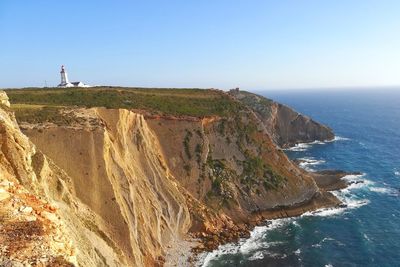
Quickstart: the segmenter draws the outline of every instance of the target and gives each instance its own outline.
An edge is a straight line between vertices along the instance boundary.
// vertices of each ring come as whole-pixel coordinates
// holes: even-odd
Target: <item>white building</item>
[[[85,84],[84,83],[79,81],[77,82],[69,82],[68,77],[68,75],[64,67],[62,64],[60,73],[61,75],[61,83],[57,86],[60,87],[64,87],[62,88],[69,87],[90,87],[89,85]]]

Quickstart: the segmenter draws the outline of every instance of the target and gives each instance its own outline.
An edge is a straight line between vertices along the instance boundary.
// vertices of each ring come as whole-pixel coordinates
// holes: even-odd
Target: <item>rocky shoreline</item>
[[[347,175],[358,175],[361,173],[353,172],[347,172],[339,170],[325,170],[321,171],[308,173],[313,177],[321,192],[316,193],[311,199],[305,202],[295,204],[291,206],[278,206],[272,209],[254,212],[248,223],[236,226],[225,230],[218,234],[207,233],[203,232],[191,234],[198,241],[198,245],[193,247],[192,250],[193,255],[188,258],[189,263],[193,263],[197,261],[197,256],[203,252],[210,252],[218,248],[219,245],[238,242],[240,238],[248,238],[254,227],[265,224],[266,220],[269,220],[300,216],[304,213],[324,208],[331,208],[340,207],[344,204],[328,191],[333,191],[343,189],[350,185],[348,182],[342,179]]]

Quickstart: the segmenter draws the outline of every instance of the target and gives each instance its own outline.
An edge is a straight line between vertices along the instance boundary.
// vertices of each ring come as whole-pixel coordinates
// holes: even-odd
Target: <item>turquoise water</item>
[[[359,171],[363,175],[346,177],[346,179],[360,181],[347,189],[333,192],[346,204],[347,208],[325,210],[306,214],[300,217],[270,221],[268,226],[256,227],[250,238],[239,243],[221,246],[219,250],[207,255],[204,265],[209,266],[400,266],[400,90],[380,90],[371,91],[344,91],[318,92],[312,91],[262,92],[261,94],[285,104],[331,127],[337,136],[334,142],[301,145],[291,150],[286,151],[290,158],[301,158],[307,160],[303,167],[309,170],[330,169],[339,169],[349,171]]]

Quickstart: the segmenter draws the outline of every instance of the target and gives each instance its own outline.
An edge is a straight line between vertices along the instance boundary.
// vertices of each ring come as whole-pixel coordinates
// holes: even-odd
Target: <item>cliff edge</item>
[[[253,93],[252,93],[235,89],[229,91],[230,95],[253,110],[263,124],[275,143],[281,148],[285,148],[293,146],[299,143],[306,143],[316,141],[325,141],[334,139],[334,133],[330,128],[317,122],[306,116],[299,113],[287,106]]]

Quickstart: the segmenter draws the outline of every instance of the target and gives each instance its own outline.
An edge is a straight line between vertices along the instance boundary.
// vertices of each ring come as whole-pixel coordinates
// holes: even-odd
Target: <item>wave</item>
[[[347,175],[342,178],[350,183],[348,187],[343,189],[330,192],[333,194],[344,204],[339,207],[329,208],[323,208],[312,211],[307,212],[301,215],[301,217],[310,216],[328,217],[340,215],[347,211],[351,209],[355,209],[361,207],[370,203],[368,199],[361,198],[352,192],[353,191],[364,188],[368,188],[375,183],[364,178],[365,174],[360,174],[358,175]]]
[[[355,209],[361,207],[370,203],[370,201],[366,199],[352,199],[348,197],[345,197],[339,194],[335,194],[335,192],[331,192],[337,197],[341,200],[344,205],[340,207],[332,208],[323,208],[312,211],[307,212],[301,215],[301,217],[313,216],[324,217],[330,217],[340,215],[349,210],[350,209]]]
[[[396,176],[400,176],[400,171],[399,171],[396,169],[394,169],[394,173]]]
[[[217,249],[209,253],[205,252],[198,256],[198,262],[197,266],[201,266],[204,267],[209,265],[211,261],[223,255],[229,255],[240,254],[245,255],[247,259],[251,260],[255,260],[264,258],[265,256],[277,258],[284,258],[288,255],[282,254],[276,254],[267,251],[264,249],[271,247],[282,244],[284,242],[268,242],[265,240],[265,236],[268,232],[272,230],[283,226],[293,221],[293,218],[282,218],[284,219],[279,219],[267,221],[268,225],[264,226],[257,226],[251,231],[249,239],[242,239],[237,243],[229,243],[224,245],[220,245]]]
[[[252,261],[257,260],[263,259],[264,257],[264,253],[260,251],[257,252],[248,258],[248,260]]]
[[[302,226],[298,223],[302,221],[298,218],[286,218],[267,221],[267,225],[255,227],[248,239],[241,239],[238,243],[234,243],[222,245],[212,252],[208,253],[204,253],[198,262],[202,267],[209,266],[212,261],[217,259],[221,256],[226,255],[241,255],[249,261],[255,261],[263,259],[267,257],[278,258],[284,258],[288,255],[274,253],[274,247],[284,244],[286,242],[270,242],[266,237],[271,230],[283,227],[289,223],[297,228]],[[355,174],[347,175],[342,178],[350,184],[347,188],[331,192],[344,204],[339,207],[333,208],[324,208],[302,214],[299,218],[310,216],[326,217],[339,216],[350,211],[369,204],[369,200],[365,198],[364,190],[368,190],[372,192],[387,194],[394,194],[394,189],[386,187],[382,187],[371,180],[366,179],[366,173],[361,174]],[[316,165],[324,163],[325,161],[316,159],[312,157],[299,158],[305,162],[304,167]],[[329,238],[324,238],[321,242],[314,245],[317,247],[323,243],[332,240]],[[294,255],[299,256],[301,252],[300,248],[293,251]],[[362,193],[356,193],[360,191]]]
[[[257,226],[251,231],[249,239],[242,239],[237,243],[232,243],[219,246],[218,249],[208,253],[204,253],[199,256],[198,266],[204,267],[210,265],[211,261],[216,259],[223,255],[231,255],[240,254],[244,256],[249,260],[259,260],[265,257],[283,258],[288,255],[282,254],[275,254],[267,249],[281,244],[284,242],[270,242],[265,238],[269,231],[282,227],[290,223],[297,227],[301,227],[297,221],[299,218],[285,218],[267,221],[268,224],[264,226]],[[300,216],[300,218],[310,216],[327,217],[338,216],[350,210],[359,208],[370,203],[368,199],[361,198],[352,192],[364,188],[368,188],[373,190],[378,187],[372,187],[375,183],[369,180],[365,179],[365,174],[359,174],[357,175],[347,175],[341,179],[347,180],[351,184],[347,188],[331,192],[344,204],[342,206],[333,208],[323,208],[313,211],[306,212]],[[301,250],[297,249],[294,253],[296,255],[300,254]],[[329,241],[329,238],[324,238],[321,242]],[[314,162],[314,159],[310,158],[305,158],[310,161]],[[323,243],[315,245],[320,247]]]
[[[335,136],[333,140],[331,141],[347,141],[352,139],[344,137],[339,136]]]
[[[335,136],[332,140],[326,140],[322,141],[316,140],[311,142],[299,143],[291,147],[283,149],[283,150],[299,152],[305,151],[311,147],[313,145],[317,145],[315,144],[322,145],[328,143],[339,141],[343,141],[352,140],[349,138],[339,136]]]
[[[391,188],[383,187],[372,187],[368,189],[373,192],[385,194],[393,196],[395,196],[399,195],[399,191],[395,189]]]
[[[325,163],[325,160],[318,160],[312,157],[303,157],[305,158],[301,158],[297,159],[300,160],[299,166],[305,170],[310,172],[314,171],[316,171],[312,168],[308,166],[314,166],[319,165]]]
[[[309,143],[299,143],[292,147],[284,149],[285,150],[290,151],[294,151],[298,152],[305,151],[309,148],[310,148],[311,144]]]
[[[351,190],[358,189],[366,188],[371,192],[379,193],[384,194],[395,196],[399,195],[399,190],[390,187],[377,185],[376,183],[370,180],[363,178],[366,174],[362,174],[360,175],[348,175],[342,178],[342,179],[347,180],[350,185],[346,188],[341,190],[343,192],[347,193]]]

